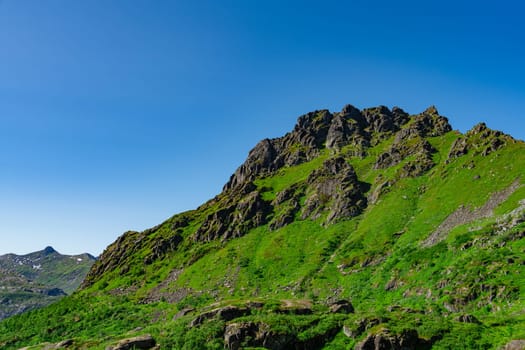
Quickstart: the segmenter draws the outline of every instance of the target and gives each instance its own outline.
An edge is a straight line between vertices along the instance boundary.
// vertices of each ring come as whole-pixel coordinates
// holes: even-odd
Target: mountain
[[[25,255],[6,254],[0,256],[0,319],[33,309],[47,305],[76,290],[83,280],[96,259],[88,254],[69,256],[60,254],[51,247],[47,247],[43,250]]]
[[[8,349],[31,345],[82,348],[239,349],[243,348],[302,349],[521,349],[525,340],[525,143],[480,123],[464,134],[453,130],[448,120],[433,107],[413,116],[398,108],[377,107],[360,110],[348,104],[341,112],[316,111],[300,116],[293,130],[280,138],[262,140],[250,151],[245,162],[232,175],[221,193],[196,209],[175,215],[157,226],[141,232],[127,231],[106,249],[84,279],[81,290],[45,308],[6,319],[0,323],[0,346]]]

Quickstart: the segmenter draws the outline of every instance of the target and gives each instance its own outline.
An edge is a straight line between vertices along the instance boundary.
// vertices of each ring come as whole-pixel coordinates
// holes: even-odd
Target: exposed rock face
[[[233,306],[226,306],[221,308],[215,309],[205,313],[198,315],[190,324],[191,328],[200,325],[205,321],[214,318],[218,318],[224,321],[230,321],[237,318],[250,314],[250,309],[246,307],[241,308],[241,307]]]
[[[396,108],[396,115],[385,106],[378,106],[380,107],[368,108],[363,110],[363,114],[366,121],[371,132],[380,133],[386,133],[393,132],[399,130],[400,126],[408,121],[408,115],[398,108]]]
[[[303,207],[302,216],[303,219],[308,218],[316,219],[326,211],[328,212],[327,223],[331,223],[343,218],[350,218],[359,215],[366,206],[366,199],[363,193],[365,192],[365,184],[358,181],[357,176],[352,166],[347,163],[343,157],[338,157],[325,161],[321,168],[312,172],[307,181],[308,184],[311,189]]]
[[[400,175],[402,177],[412,177],[419,176],[433,167],[434,163],[432,159],[432,154],[436,151],[424,137],[435,136],[439,136],[451,130],[447,118],[440,116],[434,106],[430,107],[424,112],[414,117],[413,122],[398,132],[392,145],[389,150],[379,156],[374,167],[377,169],[384,169],[398,164],[405,159],[412,156],[411,160],[403,166]]]
[[[297,213],[300,209],[300,198],[304,193],[304,189],[298,186],[292,186],[285,189],[278,193],[276,197],[272,202],[272,206],[275,208],[279,207],[280,209],[276,214],[276,215],[270,223],[269,228],[273,230],[283,227],[293,222]]]
[[[399,164],[401,161],[410,156],[416,156],[416,160],[421,160],[425,161],[429,158],[432,163],[431,154],[436,151],[428,142],[419,135],[411,136],[410,142],[404,139],[396,140],[389,150],[379,156],[374,167],[376,169],[384,169]]]
[[[146,234],[133,231],[127,231],[122,235],[113,243],[106,248],[98,260],[93,266],[86,277],[86,278],[82,284],[82,289],[94,283],[101,276],[105,273],[114,270],[120,266],[120,267],[124,268],[123,272],[125,272],[125,264],[127,258],[131,256],[137,251],[143,247],[144,241]]]
[[[261,347],[273,350],[298,349],[319,349],[331,339],[332,339],[339,330],[339,328],[328,329],[325,333],[305,341],[298,340],[296,335],[274,331],[266,323],[246,322],[240,322],[227,325],[224,334],[224,338],[225,348],[231,350],[236,350],[248,347]]]
[[[172,236],[168,237],[164,237],[156,241],[153,246],[151,254],[145,257],[144,262],[146,265],[153,263],[155,260],[160,259],[170,252],[175,250],[182,241],[183,239],[179,233],[176,233]]]
[[[431,349],[431,342],[420,338],[416,330],[407,330],[398,335],[392,335],[388,329],[384,329],[379,333],[370,335],[355,347],[355,350],[384,350],[388,349],[393,350],[412,350]]]
[[[468,146],[467,139],[463,137],[460,137],[454,141],[449,152],[448,159],[451,160],[451,159],[460,157],[468,153]]]
[[[350,144],[355,145],[358,149],[363,150],[370,145],[368,132],[365,131],[367,124],[366,120],[358,109],[351,105],[347,105],[343,109],[341,113],[336,113],[332,120],[327,134],[326,143],[327,148],[339,151],[343,147]]]
[[[258,191],[252,191],[237,202],[227,207],[209,215],[199,229],[195,233],[194,239],[198,241],[209,241],[217,239],[227,240],[232,238],[241,236],[251,229],[267,223],[267,215],[271,212],[272,208],[268,202],[264,201]]]
[[[360,111],[352,105],[346,105],[341,112],[332,114],[326,110],[314,111],[299,117],[293,131],[280,138],[272,139],[266,139],[260,142],[250,152],[247,159],[236,171],[225,186],[223,190],[231,190],[253,180],[258,176],[267,175],[285,166],[296,165],[312,159],[325,147],[337,151],[348,145],[353,145],[355,155],[363,154],[369,146],[397,132],[425,136],[437,136],[452,130],[446,118],[439,115],[435,107],[431,107],[417,116],[411,117],[400,108],[395,107],[391,110],[384,106],[369,108]],[[410,120],[414,120],[408,129],[401,130]]]
[[[320,149],[323,148],[331,121],[333,117],[329,111],[325,110],[321,110],[308,113],[300,117],[293,131],[280,138],[272,139],[266,139],[260,142],[250,151],[247,159],[230,178],[229,182],[225,185],[224,190],[230,190],[235,188],[255,179],[258,176],[268,174],[286,165],[290,166],[299,164],[312,159],[318,155]]]
[[[479,155],[486,156],[500,149],[510,142],[515,142],[515,140],[510,136],[498,131],[493,130],[488,128],[485,123],[479,123],[470,130],[463,136],[459,137],[452,145],[448,157],[449,161],[455,158],[457,158],[466,154],[470,151],[472,151],[474,155]]]
[[[229,182],[225,187],[225,189],[231,189],[243,184],[254,179],[256,175],[268,173],[280,167],[280,164],[276,163],[276,158],[278,153],[275,147],[275,140],[265,139],[257,144],[249,153],[247,160],[237,170],[232,176]]]
[[[293,335],[285,334],[279,334],[272,331],[269,326],[263,323],[246,322],[234,323],[227,325],[224,334],[225,349],[236,350],[243,348],[244,346],[259,347],[276,350],[286,349],[290,347],[294,344],[295,337]]]
[[[107,350],[120,350],[143,349],[151,349],[156,346],[156,342],[154,338],[150,335],[142,335],[144,336],[139,336],[131,338],[124,339],[119,341],[117,345],[112,347],[108,347]]]

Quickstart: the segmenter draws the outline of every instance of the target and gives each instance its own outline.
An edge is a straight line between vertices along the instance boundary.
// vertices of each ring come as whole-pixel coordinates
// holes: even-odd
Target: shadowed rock
[[[136,336],[138,337],[129,338],[121,340],[114,346],[106,348],[109,350],[121,350],[142,349],[151,349],[156,346],[156,342],[154,338],[150,335]]]
[[[302,219],[309,218],[315,219],[322,215],[324,212],[328,212],[326,222],[331,223],[343,218],[350,218],[359,215],[366,206],[366,199],[364,195],[366,191],[366,184],[359,182],[352,166],[348,164],[344,158],[340,157],[335,157],[324,162],[322,167],[312,172],[307,180],[310,190],[304,205],[302,212]]]

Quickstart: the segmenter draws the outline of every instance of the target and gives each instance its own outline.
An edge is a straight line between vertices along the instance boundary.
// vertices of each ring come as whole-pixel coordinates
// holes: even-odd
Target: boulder
[[[201,314],[191,321],[190,326],[191,327],[199,326],[207,320],[215,318],[218,318],[224,321],[230,321],[237,318],[250,314],[250,309],[246,307],[239,307],[230,305],[220,308],[215,309]]]
[[[120,340],[117,345],[107,348],[107,350],[121,350],[142,349],[153,349],[156,345],[156,341],[151,335],[147,334],[145,335],[139,336]]]
[[[454,319],[458,322],[465,323],[482,324],[481,323],[475,316],[468,314],[464,314],[459,316]]]
[[[416,330],[406,330],[397,335],[393,334],[387,329],[383,329],[378,333],[369,335],[361,342],[356,345],[355,350],[414,350],[431,349],[431,341],[420,338]]]
[[[345,314],[354,313],[354,308],[350,301],[346,300],[339,300],[335,302],[334,302],[329,305],[329,309],[331,313],[341,313]]]
[[[236,350],[241,349],[247,346],[252,347],[263,347],[267,349],[280,350],[291,348],[296,342],[295,336],[288,334],[278,333],[271,330],[269,326],[263,323],[247,322],[242,322],[238,323],[233,323],[226,326],[224,333],[225,348],[229,350]]]
[[[71,339],[67,339],[60,342],[55,345],[55,349],[61,349],[70,347],[75,342]]]
[[[503,347],[502,350],[525,350],[525,340],[512,340]]]

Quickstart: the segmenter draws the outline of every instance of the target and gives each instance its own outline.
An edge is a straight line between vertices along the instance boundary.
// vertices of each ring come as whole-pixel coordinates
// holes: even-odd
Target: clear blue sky
[[[156,225],[173,214],[194,208],[216,194],[259,139],[280,136],[292,129],[297,116],[312,110],[326,108],[337,111],[349,102],[361,108],[378,105],[399,106],[414,114],[433,104],[462,132],[480,121],[524,140],[525,80],[525,23],[520,2],[434,1],[372,1],[135,1],[0,0],[0,253],[26,253],[51,245],[64,254],[87,252],[97,255],[126,229],[140,230]]]

